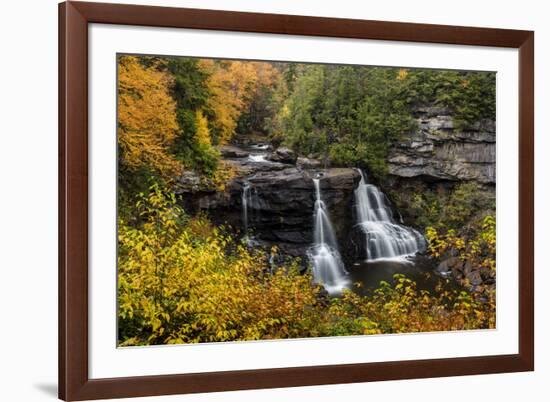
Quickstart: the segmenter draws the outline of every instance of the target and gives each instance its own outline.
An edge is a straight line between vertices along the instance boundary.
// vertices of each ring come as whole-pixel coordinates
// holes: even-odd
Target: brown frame
[[[534,98],[534,32],[528,31],[373,21],[161,7],[79,2],[71,2],[59,4],[59,398],[66,400],[78,400],[283,387],[510,372],[534,371]],[[88,86],[88,23],[100,23],[317,36],[519,48],[519,262],[519,354],[507,355],[287,368],[189,374],[98,379],[88,379]]]

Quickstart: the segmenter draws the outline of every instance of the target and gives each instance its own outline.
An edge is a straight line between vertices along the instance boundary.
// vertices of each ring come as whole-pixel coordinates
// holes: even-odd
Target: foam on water
[[[405,259],[404,257],[413,255],[425,249],[426,245],[425,239],[419,232],[412,228],[396,223],[393,217],[391,207],[387,198],[375,185],[368,184],[362,171],[358,169],[361,176],[361,180],[355,192],[355,197],[357,216],[357,223],[362,229],[365,234],[366,247],[367,253],[367,260],[372,261],[384,259]]]
[[[317,178],[312,180],[315,188],[316,200],[314,206],[314,244],[308,254],[313,267],[313,275],[315,282],[323,285],[329,294],[333,295],[341,293],[344,289],[350,287],[350,281],[339,252],[336,238],[327,208],[321,196],[320,179]]]

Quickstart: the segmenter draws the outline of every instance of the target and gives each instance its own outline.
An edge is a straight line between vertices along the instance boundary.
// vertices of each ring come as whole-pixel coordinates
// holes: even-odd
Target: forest
[[[126,346],[483,329],[496,328],[495,73],[487,72],[166,57],[119,55],[117,61],[118,85],[118,346]]]

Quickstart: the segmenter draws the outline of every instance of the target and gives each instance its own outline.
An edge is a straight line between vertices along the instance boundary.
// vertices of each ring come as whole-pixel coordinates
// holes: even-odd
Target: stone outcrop
[[[229,145],[224,145],[216,147],[218,150],[224,158],[241,158],[248,157],[250,153],[238,147]]]
[[[495,184],[496,140],[495,121],[487,120],[481,121],[463,130],[456,130],[450,110],[443,108],[431,107],[415,108],[414,113],[418,127],[414,132],[391,149],[388,159],[389,173],[396,176],[408,178],[420,177],[426,180],[445,180],[454,181],[465,180],[488,184]]]
[[[284,147],[279,147],[272,153],[267,157],[271,161],[284,163],[288,163],[292,164],[296,163],[297,157],[297,155],[291,149]]]
[[[262,239],[275,242],[300,244],[308,246],[312,244],[313,220],[313,213],[315,198],[315,193],[312,178],[319,173],[313,170],[300,170],[294,167],[279,171],[267,172],[260,172],[246,179],[251,189],[251,200],[249,208],[250,223]],[[346,228],[352,226],[351,206],[353,202],[353,191],[360,178],[358,173],[352,169],[329,169],[324,172],[320,183],[324,202],[329,210],[335,229],[338,238],[343,240],[346,235]]]
[[[353,193],[360,180],[360,175],[356,170],[348,168],[317,169],[316,161],[294,165],[271,161],[253,162],[246,158],[233,158],[225,159],[240,173],[229,182],[224,191],[215,191],[202,188],[191,174],[183,175],[176,186],[176,193],[180,195],[181,201],[186,210],[195,213],[201,210],[208,212],[212,220],[220,224],[227,224],[238,229],[243,229],[242,198],[245,184],[250,187],[248,206],[248,225],[254,232],[256,241],[267,246],[276,245],[287,255],[304,256],[313,241],[313,216],[315,197],[313,178],[319,176],[323,199],[329,211],[339,243],[344,244],[349,236],[349,228],[353,226]]]
[[[476,290],[478,286],[483,284],[493,286],[495,285],[495,272],[487,268],[476,266],[468,262],[463,261],[457,256],[451,255],[449,256],[444,256],[436,269],[436,272],[445,277],[453,275],[452,276],[461,283],[465,284],[471,290]]]
[[[317,169],[322,167],[322,164],[320,160],[311,158],[302,157],[298,157],[296,161],[296,166],[302,169]]]

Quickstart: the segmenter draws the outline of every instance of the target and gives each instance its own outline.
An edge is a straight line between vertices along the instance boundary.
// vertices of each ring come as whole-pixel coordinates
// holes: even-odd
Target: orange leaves
[[[268,63],[240,61],[219,61],[207,59],[201,59],[200,64],[201,68],[209,73],[208,85],[211,95],[208,100],[208,107],[214,115],[213,125],[216,129],[219,143],[227,143],[233,135],[239,116],[245,109],[249,103],[253,94],[259,85],[269,85],[273,83],[277,76],[274,68]]]
[[[126,182],[134,184],[141,181],[135,179],[136,173],[146,178],[158,176],[168,180],[183,168],[198,170],[208,176],[213,176],[217,168],[219,155],[212,146],[229,141],[233,135],[242,112],[248,107],[257,89],[262,85],[272,85],[278,77],[278,73],[270,63],[230,61],[201,60],[191,66],[184,63],[173,67],[171,59],[141,56],[121,56],[118,61],[118,141],[122,171],[130,171],[124,177]]]
[[[177,170],[179,165],[168,150],[175,138],[178,127],[176,120],[175,103],[169,94],[170,76],[158,69],[158,62],[146,67],[135,56],[123,56],[119,58],[118,83],[118,127],[117,131],[121,162],[131,169],[135,170],[143,167],[147,167],[164,176],[168,176]]]
[[[382,333],[422,332],[494,328],[495,318],[495,310],[491,300],[487,303],[478,302],[475,296],[464,291],[439,289],[437,293],[430,293],[424,290],[419,290],[414,282],[402,275],[395,275],[393,286],[386,282],[382,283],[380,288],[376,290],[367,303],[359,298],[347,298],[348,302],[354,303],[361,314],[376,323],[376,329]],[[485,295],[490,299],[494,294],[495,293]]]
[[[268,265],[265,254],[250,251],[201,216],[182,220],[181,211],[174,204],[174,199],[167,198],[159,189],[153,188],[149,196],[142,199],[137,207],[145,221],[138,227],[131,227],[121,221],[119,225],[119,341],[124,345],[203,342],[294,337],[308,333],[311,320],[304,320],[304,316],[317,314],[315,308],[317,289],[311,287],[310,275],[300,275],[295,264],[290,263],[272,275],[267,270]],[[176,225],[177,231],[168,230]]]
[[[408,73],[408,69],[407,69],[402,68],[398,70],[398,72],[397,79],[401,81],[405,80],[407,78],[409,71]]]
[[[274,267],[269,264],[267,253],[249,250],[221,227],[216,227],[203,216],[187,218],[175,204],[175,198],[153,187],[148,197],[143,197],[136,207],[144,221],[133,228],[121,219],[119,225],[118,292],[119,340],[121,345],[169,344],[264,339],[275,339],[386,333],[438,331],[490,328],[495,326],[495,291],[483,295],[487,302],[480,302],[476,295],[438,287],[433,294],[417,288],[416,283],[402,275],[396,275],[391,282],[381,282],[379,288],[365,297],[346,290],[341,298],[328,298],[312,280],[310,273],[300,274],[297,260]],[[487,218],[484,223],[487,231],[492,230],[492,220]]]

